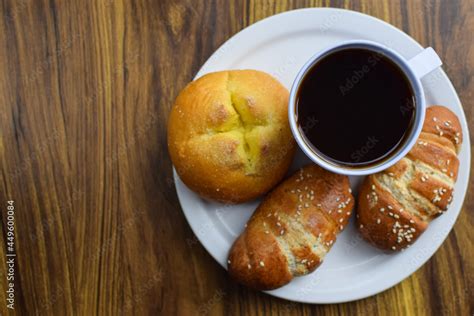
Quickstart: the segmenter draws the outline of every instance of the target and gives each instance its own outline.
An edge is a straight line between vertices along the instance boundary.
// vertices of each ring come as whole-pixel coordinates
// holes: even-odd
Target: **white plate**
[[[352,222],[338,237],[337,241],[321,266],[312,274],[294,279],[289,285],[267,293],[290,300],[311,303],[337,303],[361,299],[378,293],[393,286],[413,273],[432,256],[447,236],[453,226],[460,211],[467,188],[470,163],[470,149],[468,128],[461,104],[455,91],[445,72],[439,69],[422,80],[427,97],[427,104],[439,104],[447,106],[457,114],[461,122],[465,139],[460,154],[460,170],[453,201],[447,213],[432,222],[427,230],[412,247],[398,254],[387,255],[372,247],[359,237]],[[258,69],[272,74],[289,89],[300,67],[316,52],[328,46],[344,40],[365,39],[385,44],[407,58],[411,58],[423,49],[418,43],[400,30],[374,17],[346,10],[323,8],[290,11],[267,18],[246,28],[224,43],[208,60],[197,74],[196,78],[210,72],[231,69]],[[183,211],[193,231],[207,250],[222,266],[226,267],[227,254],[233,242],[243,229],[245,224],[260,201],[232,206],[205,201],[188,189],[175,174],[176,188]],[[293,170],[307,161],[300,151],[294,162]],[[350,178],[354,191],[362,178]]]

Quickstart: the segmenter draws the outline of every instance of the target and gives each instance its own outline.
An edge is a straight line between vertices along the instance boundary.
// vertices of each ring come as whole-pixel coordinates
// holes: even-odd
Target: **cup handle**
[[[409,60],[408,63],[410,67],[414,72],[416,76],[420,79],[426,75],[442,65],[442,61],[434,50],[430,46],[414,57]]]

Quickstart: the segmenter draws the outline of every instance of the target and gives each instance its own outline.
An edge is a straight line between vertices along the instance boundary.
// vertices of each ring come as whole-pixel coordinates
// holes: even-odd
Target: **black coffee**
[[[297,93],[296,115],[299,128],[311,147],[327,160],[339,165],[356,166],[374,164],[380,162],[403,144],[412,127],[415,111],[414,93],[408,80],[396,64],[383,55],[364,49],[345,49],[328,55],[315,64],[305,75]]]

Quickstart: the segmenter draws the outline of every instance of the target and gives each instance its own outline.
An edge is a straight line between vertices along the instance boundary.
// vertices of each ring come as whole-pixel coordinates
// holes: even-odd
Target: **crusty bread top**
[[[459,162],[457,156],[463,137],[460,122],[454,113],[442,106],[432,106],[427,109],[425,120],[422,131],[418,140],[407,156],[391,167],[381,172],[367,177],[361,187],[358,202],[358,213],[357,218],[360,232],[369,241],[380,248],[395,251],[403,249],[412,244],[427,227],[431,220],[446,211],[451,201],[455,183],[458,174]]]
[[[325,255],[335,242],[336,236],[347,224],[350,217],[354,202],[349,183],[348,177],[329,172],[316,165],[310,165],[300,170],[273,190],[259,206],[249,221],[245,230],[235,242],[230,252],[228,265],[230,274],[241,283],[251,287],[263,290],[273,289],[282,286],[287,283],[295,276],[307,274],[318,267]]]
[[[425,120],[423,126],[422,133],[425,137],[429,137],[428,134],[434,135],[430,139],[436,140],[441,146],[451,146],[451,144],[457,153],[459,150],[463,140],[462,129],[459,119],[453,112],[444,106],[435,105],[427,108]]]
[[[168,141],[170,155],[178,173],[185,183],[200,194],[213,199],[238,202],[259,196],[267,191],[283,177],[292,159],[295,147],[295,142],[291,134],[287,116],[288,92],[277,80],[263,72],[252,70],[235,70],[210,73],[189,84],[180,94],[176,100],[169,118]]]

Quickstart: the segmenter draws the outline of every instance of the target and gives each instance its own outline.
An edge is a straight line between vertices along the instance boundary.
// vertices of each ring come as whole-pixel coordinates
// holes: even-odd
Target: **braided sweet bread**
[[[422,131],[416,144],[406,157],[393,166],[386,170],[366,177],[360,189],[358,200],[357,219],[357,226],[362,236],[373,245],[384,250],[395,251],[401,250],[413,244],[426,229],[430,221],[446,211],[451,201],[454,187],[458,172],[459,162],[457,156],[462,140],[462,132],[458,117],[447,108],[440,106],[428,107]]]
[[[315,165],[311,165],[302,169],[277,187],[267,196],[254,213],[249,221],[245,230],[234,243],[229,253],[228,268],[230,275],[239,282],[255,289],[266,290],[278,288],[290,282],[293,277],[307,274],[315,270],[321,263],[326,253],[330,250],[336,239],[337,234],[341,232],[348,223],[354,203],[347,176],[338,175],[325,170]]]

